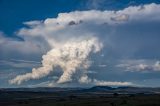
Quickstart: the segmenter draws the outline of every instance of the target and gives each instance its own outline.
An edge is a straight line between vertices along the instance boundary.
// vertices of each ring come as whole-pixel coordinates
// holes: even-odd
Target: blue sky
[[[160,0],[146,0],[148,1],[140,0],[99,0],[44,0],[46,1],[38,0],[16,0],[12,1],[8,0],[0,0],[0,64],[0,87],[23,87],[58,86],[63,87],[70,86],[81,86],[83,87],[97,85],[120,86],[141,86],[160,87],[160,51],[159,47],[160,33],[160,11],[159,13],[160,5]]]

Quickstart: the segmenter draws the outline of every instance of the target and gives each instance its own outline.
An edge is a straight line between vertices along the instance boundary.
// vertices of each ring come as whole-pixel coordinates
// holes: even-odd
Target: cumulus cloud
[[[94,81],[95,85],[104,86],[131,86],[132,85],[133,87],[134,84],[130,82],[126,82],[112,81],[103,81],[97,80],[95,79]]]
[[[160,7],[160,5],[152,3],[152,4],[141,6],[131,6],[122,10],[114,11],[107,11],[109,10],[101,11],[97,10],[83,11],[76,11],[68,13],[59,13],[57,18],[48,18],[45,20],[38,20],[26,22],[23,23],[29,27],[25,28],[21,28],[17,33],[17,36],[22,38],[24,41],[13,39],[8,38],[4,36],[0,36],[1,38],[0,42],[5,42],[0,46],[4,46],[0,48],[0,49],[4,49],[2,51],[12,50],[15,52],[12,48],[15,48],[24,53],[28,53],[28,52],[32,53],[36,53],[41,51],[42,53],[46,53],[46,51],[51,49],[56,43],[61,41],[62,42],[67,40],[72,37],[76,38],[78,36],[82,36],[95,35],[101,32],[92,33],[95,32],[88,27],[95,27],[95,29],[97,29],[106,23],[108,24],[106,25],[113,25],[118,23],[120,24],[128,20],[129,21],[137,21],[135,20],[144,21],[148,21],[147,20],[151,21],[156,20],[160,20],[160,11],[158,11]],[[4,43],[8,45],[3,45]],[[146,17],[150,17],[151,18],[146,18]],[[50,47],[47,46],[52,46]]]
[[[160,5],[155,4],[153,3],[154,4],[144,5],[142,9],[142,6],[131,6],[123,10],[113,11],[106,11],[108,10],[102,11],[97,10],[81,11],[76,11],[68,13],[59,13],[57,18],[47,18],[46,20],[42,21],[33,21],[25,22],[25,24],[31,26],[35,26],[29,29],[27,28],[23,28],[18,32],[19,36],[21,36],[28,35],[24,37],[31,36],[51,36],[55,38],[56,35],[58,31],[62,30],[65,31],[65,29],[73,29],[76,27],[66,27],[69,25],[73,26],[78,25],[80,26],[77,27],[81,28],[81,26],[78,24],[81,23],[82,25],[82,28],[90,23],[91,25],[93,24],[96,28],[95,24],[98,26],[100,24],[106,23],[111,24],[111,25],[119,22],[120,23],[123,21],[127,21],[127,20],[131,21],[136,20],[143,21],[144,19],[147,20],[159,20],[160,18],[159,14],[160,12],[158,11],[160,7]],[[153,16],[154,14],[154,18],[149,16]],[[151,17],[149,18],[144,18],[146,17]]]
[[[104,22],[106,26],[112,26],[125,23],[132,21],[142,21],[150,20],[148,21],[160,20],[160,5],[154,4],[149,4],[149,5],[139,6],[131,6],[123,10],[113,11],[107,11],[109,10],[101,11],[97,10],[81,11],[77,11],[66,13],[59,13],[57,18],[48,18],[42,21],[37,21],[39,20],[33,21],[23,23],[29,27],[21,28],[17,33],[17,35],[25,40],[23,42],[15,41],[20,44],[16,45],[18,49],[21,43],[28,45],[23,47],[23,51],[30,50],[30,47],[37,51],[36,48],[47,48],[48,51],[42,57],[42,66],[38,68],[33,68],[32,71],[23,75],[19,75],[11,80],[10,79],[10,83],[15,84],[20,84],[25,81],[32,79],[38,79],[46,76],[50,74],[56,67],[60,67],[63,72],[62,74],[56,82],[57,83],[63,83],[72,81],[73,76],[80,70],[83,74],[78,80],[80,83],[85,82],[91,82],[87,75],[86,71],[90,65],[89,57],[93,54],[99,52],[102,48],[102,39],[106,37],[99,38],[104,34],[100,33],[104,30]],[[141,68],[145,68],[148,66],[140,65]],[[8,44],[12,45],[14,44],[12,41]],[[106,65],[100,65],[100,67],[106,67]],[[145,18],[149,16],[151,18]],[[157,63],[155,66],[157,67]]]
[[[34,68],[32,71],[32,73],[28,73],[24,75],[20,75],[9,82],[14,83],[15,83],[19,84],[24,81],[26,81],[32,79],[39,79],[39,78],[47,76],[51,71],[54,71],[54,68],[58,66],[63,70],[63,74],[60,77],[57,83],[62,83],[70,81],[72,81],[72,75],[79,69],[87,69],[89,66],[90,65],[88,59],[87,59],[90,53],[95,53],[101,50],[102,44],[98,42],[99,41],[95,38],[89,38],[91,39],[86,39],[81,41],[73,42],[68,42],[61,47],[55,48],[54,48],[47,53],[47,54],[43,56],[42,65],[43,66],[36,69]]]
[[[160,61],[146,60],[124,60],[120,62],[122,63],[120,64],[118,64],[117,67],[122,68],[123,68],[127,71],[133,71],[131,72],[138,71],[143,71],[141,72],[146,71],[160,71]]]
[[[82,76],[79,80],[79,82],[85,84],[83,83],[87,84],[91,82],[92,80],[86,75]]]

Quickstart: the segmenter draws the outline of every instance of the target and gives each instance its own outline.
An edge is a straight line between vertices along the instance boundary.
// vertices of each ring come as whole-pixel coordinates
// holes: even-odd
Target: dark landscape
[[[122,87],[114,88],[106,86],[94,86],[96,87],[88,88],[38,88],[10,88],[0,89],[0,106],[160,106],[160,88],[148,88],[128,87]]]

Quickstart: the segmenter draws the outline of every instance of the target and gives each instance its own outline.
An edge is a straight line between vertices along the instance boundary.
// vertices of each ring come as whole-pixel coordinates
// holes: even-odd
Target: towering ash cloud
[[[60,77],[58,81],[58,83],[62,83],[67,82],[72,80],[72,76],[76,71],[78,69],[86,69],[90,66],[89,62],[87,58],[89,55],[89,54],[93,52],[94,53],[98,52],[102,48],[102,44],[100,43],[99,42],[97,38],[93,37],[92,38],[88,38],[81,41],[73,42],[68,42],[63,45],[63,46],[56,48],[56,47],[51,50],[45,55],[43,55],[42,66],[43,67],[36,68],[38,69],[33,68],[31,73],[25,73],[27,74],[17,76],[17,77],[10,81],[12,84],[15,83],[20,84],[24,81],[26,81],[32,79],[38,79],[46,76],[52,71],[54,71],[54,68],[58,66],[63,69],[63,73]]]

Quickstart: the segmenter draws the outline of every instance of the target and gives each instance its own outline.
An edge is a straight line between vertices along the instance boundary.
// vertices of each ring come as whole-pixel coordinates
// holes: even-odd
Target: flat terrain
[[[141,93],[135,94],[120,94],[114,93],[111,94],[103,92],[81,92],[75,91],[77,92],[72,91],[62,92],[64,91],[48,92],[36,92],[18,91],[1,91],[0,94],[0,106],[160,106],[160,95],[158,94],[145,94]]]

